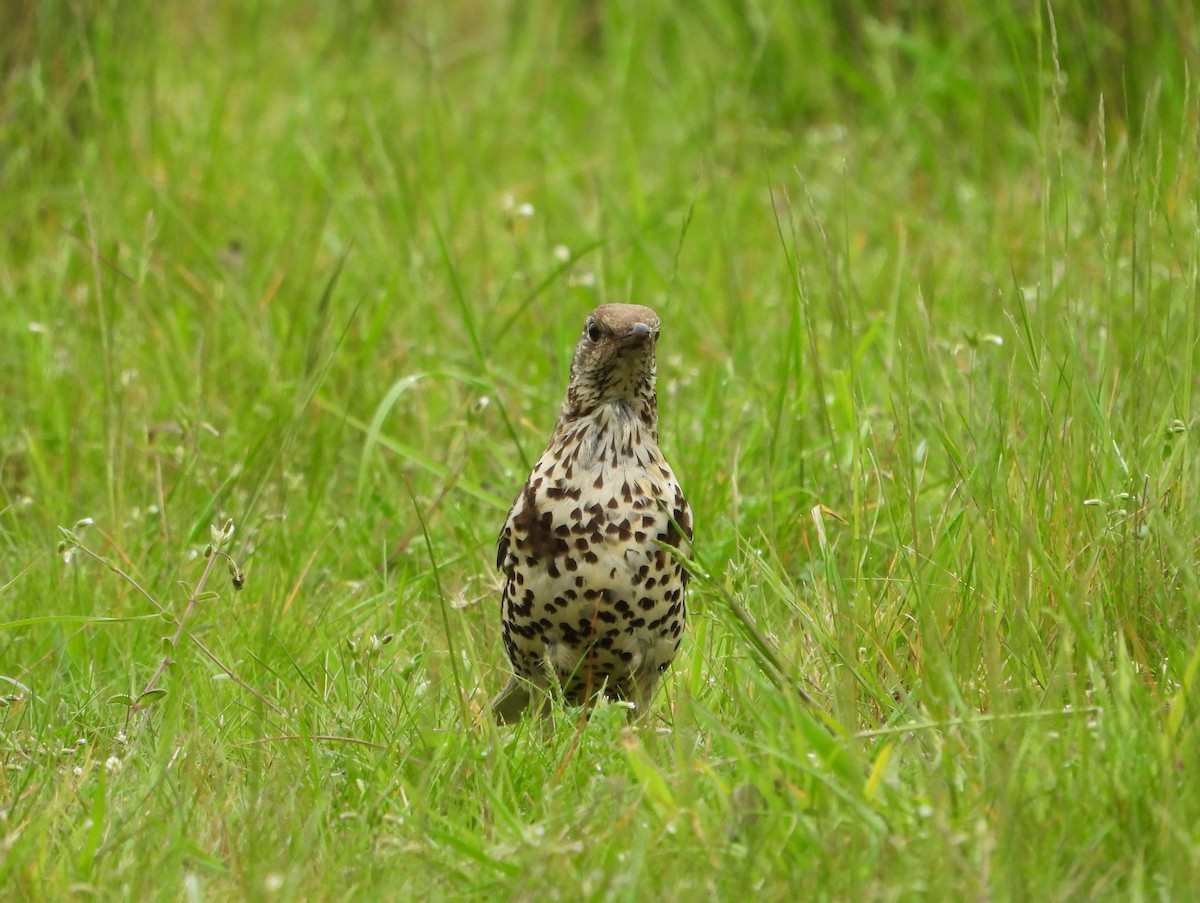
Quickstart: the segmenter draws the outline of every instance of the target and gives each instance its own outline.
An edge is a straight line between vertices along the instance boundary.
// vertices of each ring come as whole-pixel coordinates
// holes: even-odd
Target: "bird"
[[[661,320],[651,308],[635,304],[605,304],[589,313],[574,351],[565,399],[548,443],[510,509],[498,539],[496,566],[502,575],[501,614],[503,645],[515,672],[490,706],[500,724],[517,722],[528,709],[546,714],[547,691],[559,693],[568,704],[591,706],[599,696],[631,703],[630,721],[644,716],[660,679],[676,655],[685,627],[687,568],[693,533],[691,508],[659,445],[656,382],[656,352]]]

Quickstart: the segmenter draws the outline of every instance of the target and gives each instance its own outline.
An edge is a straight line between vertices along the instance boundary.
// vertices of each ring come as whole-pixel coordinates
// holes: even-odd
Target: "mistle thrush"
[[[661,321],[649,307],[612,303],[595,309],[588,317],[573,358],[566,398],[548,445],[513,504],[499,538],[497,564],[504,577],[501,607],[504,646],[517,674],[491,704],[499,721],[514,722],[531,703],[530,686],[544,689],[556,684],[570,704],[588,703],[597,693],[634,703],[633,717],[643,715],[660,677],[676,654],[684,627],[687,571],[667,547],[685,548],[693,535],[690,508],[658,445],[655,350]]]

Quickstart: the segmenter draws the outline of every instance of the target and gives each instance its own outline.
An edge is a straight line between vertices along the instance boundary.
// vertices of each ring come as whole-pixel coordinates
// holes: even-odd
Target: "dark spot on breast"
[[[559,543],[566,545],[564,541],[556,539],[553,533],[551,513],[538,511],[535,495],[531,486],[526,486],[523,495],[523,506],[513,521],[514,532],[524,535],[524,541],[518,535],[517,546],[532,560],[531,567],[539,559],[545,559],[553,556]]]
[[[658,534],[657,538],[666,544],[675,548],[680,546],[682,537],[674,522],[669,522],[666,531]]]

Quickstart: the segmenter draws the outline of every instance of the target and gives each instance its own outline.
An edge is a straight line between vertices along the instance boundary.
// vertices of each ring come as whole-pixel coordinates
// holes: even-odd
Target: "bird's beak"
[[[646,324],[641,322],[637,322],[632,325],[627,339],[631,342],[641,342],[653,334],[653,330]]]

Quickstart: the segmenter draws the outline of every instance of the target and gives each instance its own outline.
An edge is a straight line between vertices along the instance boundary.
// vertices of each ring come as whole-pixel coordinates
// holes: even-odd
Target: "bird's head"
[[[570,418],[588,416],[604,405],[615,405],[652,422],[656,414],[655,381],[656,368],[655,352],[660,326],[659,318],[651,308],[629,304],[610,304],[596,308],[588,316],[574,354],[564,414]]]

